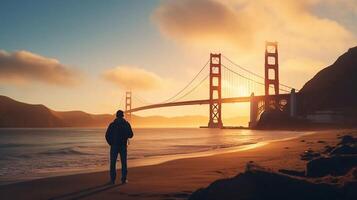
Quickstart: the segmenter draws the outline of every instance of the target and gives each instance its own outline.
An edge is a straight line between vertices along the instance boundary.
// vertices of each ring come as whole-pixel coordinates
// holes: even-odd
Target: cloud
[[[170,0],[162,1],[151,17],[158,26],[160,31],[167,37],[180,43],[212,48],[217,47],[223,48],[228,46],[235,49],[239,53],[257,53],[258,48],[260,52],[265,40],[276,40],[289,47],[289,53],[297,55],[315,55],[313,56],[333,55],[337,52],[343,52],[349,46],[356,42],[356,38],[352,33],[339,23],[331,19],[314,14],[313,9],[320,4],[323,0],[278,0],[274,1],[268,0],[253,1],[245,0],[228,0],[224,1],[212,0],[182,0],[178,1]]]
[[[48,58],[28,51],[17,51],[10,53],[0,49],[0,81],[8,83],[28,83],[34,81],[40,82],[52,85],[63,86],[70,86],[78,83],[78,74],[77,72],[62,64],[57,60],[52,58]]]
[[[296,87],[302,84],[318,70],[322,68],[321,64],[330,64],[350,47],[357,45],[356,35],[344,25],[346,23],[326,12],[327,7],[331,10],[338,4],[342,8],[344,3],[351,5],[349,9],[340,9],[344,12],[355,12],[355,0],[345,0],[341,1],[333,0],[261,0],[257,1],[247,0],[166,0],[161,2],[152,14],[152,20],[157,26],[159,31],[167,38],[175,42],[186,51],[192,51],[204,53],[209,52],[220,52],[240,64],[249,68],[254,71],[261,71],[263,64],[264,41],[279,41],[279,56],[281,69],[288,71],[290,75],[297,71],[304,71],[304,75],[298,78]],[[289,78],[286,83],[292,83]]]
[[[357,14],[357,4],[356,0],[328,0],[322,1],[322,0],[319,2],[323,2],[329,4],[329,6],[333,7],[335,11],[339,12],[342,11],[346,12],[347,11],[345,10],[350,11],[355,14]]]
[[[162,88],[166,82],[165,80],[164,80],[154,73],[141,68],[124,66],[118,66],[118,67],[106,70],[102,74],[105,80],[109,81],[117,85],[123,89],[144,90],[150,90]]]
[[[254,31],[249,21],[245,21],[246,16],[242,17],[238,16],[234,10],[217,1],[207,0],[197,0],[193,1],[187,0],[174,1],[170,0],[168,1],[164,1],[156,10],[153,15],[153,18],[159,27],[161,32],[167,36],[181,41],[203,43],[209,40],[212,42],[221,42],[223,38],[230,40],[237,43],[248,44],[250,43],[252,39],[249,33]]]

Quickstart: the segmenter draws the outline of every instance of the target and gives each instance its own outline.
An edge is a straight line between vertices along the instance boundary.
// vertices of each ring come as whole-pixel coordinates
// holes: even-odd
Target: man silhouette
[[[118,110],[116,114],[116,119],[110,123],[106,132],[106,140],[110,147],[110,179],[111,184],[115,184],[116,174],[116,165],[118,154],[120,154],[121,166],[122,166],[121,173],[122,173],[121,180],[122,184],[126,183],[127,175],[127,143],[128,139],[133,137],[133,132],[130,123],[123,118],[124,114],[122,110]]]

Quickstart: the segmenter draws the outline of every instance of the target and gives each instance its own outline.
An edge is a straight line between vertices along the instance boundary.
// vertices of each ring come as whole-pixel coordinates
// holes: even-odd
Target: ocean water
[[[93,171],[107,170],[109,164],[109,149],[104,137],[105,133],[105,129],[101,128],[54,128],[50,129],[0,129],[0,185],[40,178],[69,174],[82,173]],[[154,164],[174,159],[204,155],[210,155],[254,146],[263,142],[299,136],[303,132],[283,131],[267,131],[228,129],[217,130],[211,129],[187,128],[168,128],[152,129],[144,128],[142,129],[134,129],[134,137],[130,142],[128,149],[129,168],[136,166]]]

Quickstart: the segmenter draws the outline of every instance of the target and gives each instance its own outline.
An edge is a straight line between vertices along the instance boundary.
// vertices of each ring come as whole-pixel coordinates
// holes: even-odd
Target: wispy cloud
[[[110,69],[104,71],[102,75],[104,79],[113,83],[117,85],[123,89],[144,90],[150,90],[162,88],[166,83],[167,82],[156,74],[154,73],[141,68],[125,66],[118,66],[118,67]]]
[[[163,1],[154,12],[153,17],[154,22],[158,25],[160,31],[167,37],[179,42],[194,44],[198,46],[217,46],[217,44],[229,45],[241,51],[254,50],[261,47],[265,40],[276,40],[290,47],[291,53],[311,55],[332,54],[345,51],[348,46],[356,43],[356,37],[342,25],[336,21],[316,15],[312,10],[316,6],[322,1],[318,0],[278,0],[274,1],[266,0],[255,1],[241,0],[227,0],[223,1],[213,0],[194,0],[196,1],[184,0],[176,1],[172,0]]]
[[[79,79],[79,73],[65,65],[60,63],[59,61],[55,59],[42,56],[28,51],[23,51],[7,52],[3,50],[0,50],[0,82],[13,83],[26,83],[35,81],[44,83],[46,84],[62,86],[71,86],[77,84]]]

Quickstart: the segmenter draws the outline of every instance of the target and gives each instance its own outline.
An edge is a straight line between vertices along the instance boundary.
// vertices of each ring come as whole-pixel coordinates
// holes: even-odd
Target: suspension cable
[[[263,85],[264,86],[265,84],[252,79],[248,77],[242,75],[229,68],[222,64],[221,64],[223,67],[225,69],[245,79],[253,82],[257,84]],[[280,88],[278,89],[285,92],[290,92],[290,91]]]
[[[208,74],[205,78],[200,81],[198,85],[197,85],[189,91],[184,95],[181,97],[175,100],[176,101],[181,99],[192,93],[193,91],[202,85],[205,80],[208,80],[206,79],[210,76]]]
[[[150,104],[150,103],[141,98],[136,95],[133,95],[132,97],[141,103],[145,105]]]
[[[266,79],[264,77],[247,69],[246,68],[241,66],[242,65],[239,65],[230,59],[223,55],[222,54],[223,58],[224,58],[237,67],[245,71],[258,77],[262,79]],[[279,85],[286,87],[290,89],[293,89],[293,87],[291,87],[282,83],[279,83]]]
[[[182,89],[174,95],[168,99],[162,102],[162,103],[171,101],[173,99],[183,92],[186,89],[194,82],[204,69],[205,69],[209,62],[209,59],[206,63],[201,69],[188,84]]]
[[[145,104],[143,105],[147,104],[140,99],[135,96],[131,96],[134,97],[132,98],[138,101],[140,103]]]

